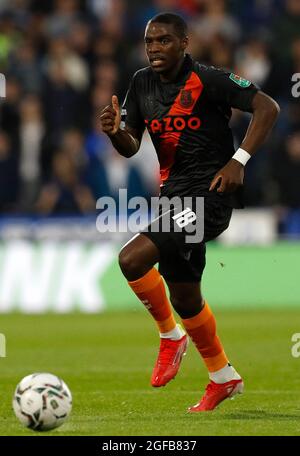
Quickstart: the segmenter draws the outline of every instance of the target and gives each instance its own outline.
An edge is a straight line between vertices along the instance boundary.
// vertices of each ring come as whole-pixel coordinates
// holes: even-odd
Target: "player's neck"
[[[177,63],[168,73],[158,75],[160,76],[160,78],[161,82],[165,83],[169,83],[174,81],[175,79],[176,81],[177,76],[181,69],[185,58],[185,55],[182,56],[182,57]]]

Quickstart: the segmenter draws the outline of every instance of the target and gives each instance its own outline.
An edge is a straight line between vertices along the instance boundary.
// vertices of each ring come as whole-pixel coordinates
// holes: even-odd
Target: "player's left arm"
[[[244,139],[240,147],[242,150],[242,158],[247,158],[246,154],[243,155],[244,151],[251,156],[256,152],[258,148],[262,145],[271,131],[274,124],[279,114],[280,109],[276,101],[261,91],[258,91],[254,96],[252,102],[252,117]],[[244,174],[244,164],[232,157],[227,164],[222,169],[217,172],[212,181],[209,190],[211,191],[215,189],[220,193],[225,192],[231,192],[235,190],[243,184]]]

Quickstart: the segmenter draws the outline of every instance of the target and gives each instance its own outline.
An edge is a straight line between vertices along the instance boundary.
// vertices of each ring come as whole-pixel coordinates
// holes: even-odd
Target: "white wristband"
[[[232,157],[234,159],[241,163],[244,167],[248,161],[251,157],[251,155],[243,149],[241,148],[239,148]]]

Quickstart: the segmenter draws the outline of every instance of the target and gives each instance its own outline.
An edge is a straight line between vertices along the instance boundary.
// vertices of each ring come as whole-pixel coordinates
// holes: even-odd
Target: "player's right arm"
[[[117,96],[113,95],[112,98],[112,104],[103,109],[100,116],[100,120],[102,131],[108,135],[114,147],[118,152],[121,155],[128,158],[137,153],[139,149],[143,132],[139,130],[126,125],[124,129],[120,129],[121,119],[121,112],[119,102]]]

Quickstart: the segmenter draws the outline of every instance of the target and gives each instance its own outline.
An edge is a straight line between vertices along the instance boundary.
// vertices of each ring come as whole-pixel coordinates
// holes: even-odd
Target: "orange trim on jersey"
[[[170,116],[184,116],[191,115],[196,104],[203,90],[203,84],[199,76],[193,71],[183,87],[179,92],[170,110],[167,115]],[[159,157],[161,179],[163,183],[169,176],[170,170],[174,163],[176,150],[182,133],[182,131],[178,132],[171,131],[173,132],[166,132],[161,135],[161,143],[159,149]],[[184,100],[184,94],[187,94],[186,100]]]

